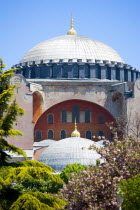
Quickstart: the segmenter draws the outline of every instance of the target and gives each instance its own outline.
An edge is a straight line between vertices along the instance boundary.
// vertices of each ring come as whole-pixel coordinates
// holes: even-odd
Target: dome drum
[[[16,65],[17,68],[21,67],[17,71],[18,74],[22,74],[25,78],[30,79],[60,79],[64,80],[71,79],[95,79],[93,78],[99,79],[118,80],[123,82],[124,81],[134,82],[140,75],[140,72],[139,72],[130,66],[129,65],[118,62],[109,61],[95,60],[95,62],[90,62],[93,60],[88,60],[88,62],[84,62],[80,59],[74,62],[73,61],[72,59],[69,59],[69,62],[63,62],[63,60],[59,60],[59,62],[55,63],[54,62],[49,60],[48,63],[44,63],[42,60],[39,64],[39,62],[27,62],[22,64]]]

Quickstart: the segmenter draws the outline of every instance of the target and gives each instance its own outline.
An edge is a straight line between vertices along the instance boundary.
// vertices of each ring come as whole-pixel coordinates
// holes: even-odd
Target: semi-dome
[[[94,150],[89,150],[90,145],[95,145],[99,147],[103,146],[103,143],[96,143],[90,140],[84,138],[76,137],[70,137],[56,142],[51,145],[46,149],[44,150],[38,159],[38,161],[42,162],[50,166],[56,170],[57,171],[62,171],[64,167],[68,164],[79,163],[83,165],[94,165],[96,164],[96,160],[100,158],[100,155]]]
[[[105,60],[119,62],[124,63],[124,62],[117,52],[114,49],[107,45],[103,43],[96,40],[81,36],[77,35],[68,35],[70,34],[58,37],[57,37],[40,43],[34,47],[28,52],[25,55],[21,60],[20,63],[30,62],[34,61],[37,62],[46,60],[50,60],[57,59],[55,60],[66,59],[82,59],[101,60]]]

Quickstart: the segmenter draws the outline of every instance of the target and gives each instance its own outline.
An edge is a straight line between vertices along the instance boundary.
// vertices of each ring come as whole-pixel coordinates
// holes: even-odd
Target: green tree
[[[71,174],[75,174],[79,173],[84,170],[88,168],[88,166],[84,166],[79,163],[74,163],[76,164],[68,164],[63,170],[60,175],[60,178],[66,183],[68,183],[69,180],[70,182]]]
[[[124,210],[129,210],[129,209],[133,210],[137,210],[140,209],[140,174],[137,175],[131,178],[126,181],[126,180],[121,182],[120,186],[121,196],[122,197],[124,198],[123,207]]]
[[[7,142],[6,138],[12,136],[23,135],[22,132],[19,131],[14,129],[13,124],[15,122],[16,122],[18,117],[23,115],[24,114],[24,110],[20,107],[18,105],[15,99],[15,95],[14,90],[16,86],[17,85],[12,85],[10,84],[10,80],[15,73],[15,69],[10,69],[5,71],[3,70],[5,66],[3,63],[3,61],[0,57],[0,166],[3,165],[7,164],[7,160],[10,156],[6,154],[4,150],[8,150],[8,151],[22,155],[26,157],[26,156],[25,152],[24,152],[15,146]]]
[[[66,202],[52,195],[58,193],[58,191],[63,185],[63,180],[57,175],[53,173],[57,172],[50,167],[44,164],[37,161],[29,160],[19,162],[11,163],[10,162],[9,166],[4,166],[0,168],[0,209],[6,210],[7,209],[24,209],[22,210],[32,209],[36,210],[41,209],[47,209],[51,210],[56,209],[62,209],[66,204]],[[51,193],[51,195],[48,194]]]

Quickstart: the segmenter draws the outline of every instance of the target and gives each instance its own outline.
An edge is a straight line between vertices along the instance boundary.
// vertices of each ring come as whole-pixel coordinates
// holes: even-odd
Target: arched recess
[[[67,137],[70,137],[72,132],[74,129],[74,121],[72,120],[76,117],[73,117],[73,107],[78,107],[78,111],[80,116],[78,119],[76,118],[78,130],[79,130],[82,138],[85,138],[85,135],[86,131],[91,131],[92,139],[93,140],[98,140],[98,131],[103,131],[106,138],[110,140],[110,130],[106,123],[115,122],[115,119],[111,113],[103,107],[95,103],[84,100],[72,99],[71,100],[67,100],[60,103],[56,104],[48,109],[41,115],[36,123],[35,128],[35,130],[41,130],[42,132],[42,140],[44,140],[47,138],[46,133],[46,131],[53,130],[54,132],[54,138],[55,140],[59,140],[61,139],[61,135],[60,134],[62,130],[66,130]],[[47,119],[48,114],[52,113],[54,117],[54,123],[52,124],[48,124],[46,119]],[[90,121],[85,121],[85,113],[87,113],[87,108],[88,106],[88,111],[90,114]],[[99,124],[99,117],[100,115],[104,116],[104,122],[101,124]],[[65,110],[65,118],[66,119],[62,120],[62,114]],[[93,139],[94,135],[95,136],[97,137]]]
[[[33,93],[33,121],[35,124],[41,115],[42,113],[42,106],[43,100],[42,96],[40,92],[37,91]]]

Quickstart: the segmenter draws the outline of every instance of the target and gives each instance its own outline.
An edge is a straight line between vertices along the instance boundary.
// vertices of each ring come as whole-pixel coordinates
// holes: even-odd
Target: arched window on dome
[[[107,67],[106,72],[106,79],[112,80],[111,79],[111,68],[109,67]]]
[[[35,140],[38,141],[42,139],[42,132],[40,130],[36,130],[35,133]]]
[[[92,139],[92,132],[89,130],[87,130],[85,136],[86,139]]]
[[[86,110],[85,113],[85,123],[90,123],[90,110]]]
[[[99,131],[98,134],[98,139],[101,140],[105,138],[104,133],[103,131]]]
[[[90,78],[90,69],[89,65],[85,65],[85,78]]]
[[[79,107],[80,106],[74,105],[72,108],[72,122],[74,123],[76,119],[76,122],[79,123],[80,114]]]
[[[116,80],[120,80],[120,69],[118,67],[116,70]]]
[[[66,65],[65,64],[62,68],[62,78],[68,78],[68,70]]]
[[[72,69],[73,71],[73,78],[79,78],[79,69],[77,65],[74,65]]]
[[[134,73],[131,69],[131,80],[133,83],[134,79]]]
[[[35,69],[33,68],[31,68],[31,77],[30,75],[31,79],[33,79],[35,78]]]
[[[57,65],[55,65],[57,64],[53,65],[52,70],[52,76],[53,78],[57,78]]]
[[[128,81],[128,70],[126,68],[124,71],[124,81]]]
[[[60,139],[63,139],[67,137],[66,135],[66,131],[65,130],[61,130],[60,135]]]
[[[54,134],[53,130],[48,130],[48,136],[47,134],[48,139],[54,139]]]
[[[47,115],[47,123],[49,124],[53,124],[54,122],[54,118],[53,113],[52,115],[51,113]]]

